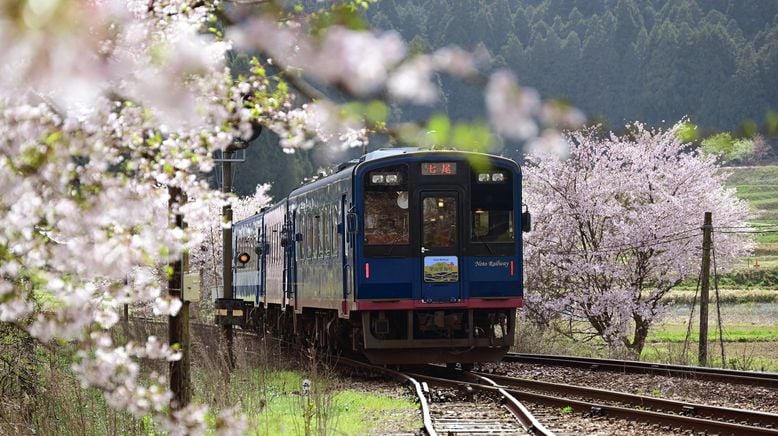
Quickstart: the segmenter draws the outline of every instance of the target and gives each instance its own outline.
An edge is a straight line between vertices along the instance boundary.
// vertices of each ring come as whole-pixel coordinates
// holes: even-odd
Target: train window
[[[338,239],[337,226],[339,221],[338,216],[338,209],[336,205],[332,205],[330,209],[331,217],[331,243],[333,256],[337,255],[339,251],[338,243]]]
[[[332,243],[331,239],[332,229],[332,223],[330,211],[330,207],[328,204],[323,210],[323,216],[325,225],[324,228],[324,238],[325,254],[328,258],[332,253]]]
[[[367,245],[404,245],[409,243],[409,214],[407,206],[403,208],[399,199],[407,196],[407,191],[396,191],[392,192],[367,192],[365,196],[365,231],[364,240]]]
[[[310,242],[310,238],[308,234],[309,230],[307,223],[307,216],[300,210],[299,221],[300,225],[295,230],[295,232],[300,233],[304,235],[303,240],[299,243],[300,253],[300,259],[306,259],[308,254],[308,245]],[[295,240],[294,231],[291,235],[292,239],[290,240]]]
[[[453,196],[441,196],[437,197],[428,197],[423,199],[423,237],[422,244],[426,247],[454,247],[457,243],[457,198]]]
[[[323,241],[324,219],[321,213],[321,209],[318,209],[315,213],[314,219],[315,223],[316,249],[316,257],[319,258],[323,257],[324,252],[324,248],[322,242]]]
[[[313,259],[315,252],[313,220],[312,215],[309,211],[306,211],[305,216],[305,223],[306,235],[305,239],[306,251],[306,259]]]
[[[316,242],[316,221],[314,218],[314,216],[312,209],[307,216],[307,221],[310,237],[309,236],[310,242],[310,250],[308,258],[312,259],[316,258],[317,254],[316,249],[317,251]]]
[[[368,246],[384,245],[393,246],[409,244],[409,215],[408,202],[407,165],[396,165],[370,171],[365,176],[364,213],[364,243]],[[387,175],[391,176],[387,184]]]
[[[477,243],[515,243],[514,212],[512,174],[506,171],[494,169],[489,171],[490,176],[488,182],[483,181],[485,172],[473,172],[473,178],[471,182],[471,241]],[[501,252],[493,254],[505,254],[513,251],[512,244],[508,250],[497,250]],[[496,183],[491,173],[500,175]],[[494,251],[490,248],[489,253]]]
[[[513,224],[513,211],[509,210],[489,210],[477,209],[472,211],[472,240],[476,242],[513,242],[515,238]]]

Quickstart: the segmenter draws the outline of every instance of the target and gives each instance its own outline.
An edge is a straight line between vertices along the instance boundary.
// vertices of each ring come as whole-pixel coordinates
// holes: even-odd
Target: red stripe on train
[[[400,310],[423,309],[467,308],[478,309],[501,308],[517,308],[523,306],[523,298],[519,297],[515,298],[481,299],[469,299],[454,303],[450,302],[439,302],[425,303],[420,300],[356,300],[356,310]]]

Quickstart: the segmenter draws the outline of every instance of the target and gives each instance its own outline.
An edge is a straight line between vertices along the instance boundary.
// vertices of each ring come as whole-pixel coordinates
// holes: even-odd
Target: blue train
[[[337,172],[296,189],[279,202],[233,225],[234,300],[218,299],[222,322],[269,330],[298,339],[304,338],[318,345],[363,353],[371,362],[389,364],[442,362],[467,364],[499,360],[513,343],[516,323],[516,309],[522,305],[522,231],[529,231],[530,213],[522,212],[520,168],[512,159],[477,153],[396,148],[379,150],[339,166]]]

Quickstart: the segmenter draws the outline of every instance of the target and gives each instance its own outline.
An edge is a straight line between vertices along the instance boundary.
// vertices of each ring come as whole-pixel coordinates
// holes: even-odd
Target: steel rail
[[[403,373],[386,368],[355,360],[342,357],[337,357],[337,363],[347,365],[351,367],[370,370],[371,371],[378,371],[386,374],[398,380],[404,381],[411,384],[419,400],[424,425],[424,429],[429,436],[437,436],[437,432],[434,428],[431,416],[428,402],[421,385],[417,380],[410,376]]]
[[[553,407],[570,408],[579,413],[587,413],[592,416],[606,416],[619,419],[640,421],[647,423],[680,428],[689,430],[726,435],[778,435],[778,429],[767,428],[679,415],[665,413],[590,402],[524,391],[512,388],[479,384],[474,374],[459,371],[458,378],[441,377],[416,373],[408,374],[419,380],[424,380],[431,384],[453,387],[460,386],[463,381],[471,381],[470,386],[475,389],[487,390],[497,392],[503,389],[521,401],[543,404]]]
[[[642,407],[670,412],[688,416],[702,416],[709,418],[723,420],[733,420],[766,426],[771,425],[778,425],[778,414],[706,405],[688,402],[651,397],[608,390],[565,384],[488,374],[484,374],[503,385],[542,392],[565,395],[573,395],[594,400],[616,402],[638,407]]]
[[[471,374],[486,384],[496,387],[505,400],[505,406],[523,427],[527,431],[533,434],[551,436],[555,434],[549,430],[539,421],[533,415],[522,403],[511,394],[501,387],[490,378],[480,374]]]
[[[570,356],[543,355],[515,353],[507,353],[502,362],[513,362],[574,367],[592,370],[606,370],[627,373],[644,373],[683,378],[751,385],[765,387],[778,388],[778,373],[742,371],[714,368],[665,364],[646,362],[623,360],[589,358]]]

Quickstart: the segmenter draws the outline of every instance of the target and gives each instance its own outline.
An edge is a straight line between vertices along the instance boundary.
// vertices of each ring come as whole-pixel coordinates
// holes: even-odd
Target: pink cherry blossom
[[[576,325],[589,325],[588,332],[601,338],[612,347],[625,347],[637,353],[642,350],[648,328],[665,314],[661,297],[682,280],[699,273],[702,235],[700,230],[705,211],[713,211],[714,227],[746,227],[751,214],[746,203],[736,198],[733,190],[725,187],[726,172],[719,169],[714,158],[690,152],[676,135],[681,123],[668,130],[650,130],[639,124],[631,125],[630,136],[598,138],[593,131],[568,135],[569,159],[547,151],[529,157],[524,168],[524,200],[533,214],[533,231],[525,237],[527,306],[536,319],[548,323],[558,319],[573,320]],[[753,246],[753,242],[739,234],[715,233],[715,247],[719,272],[727,271],[739,257],[748,253]]]

